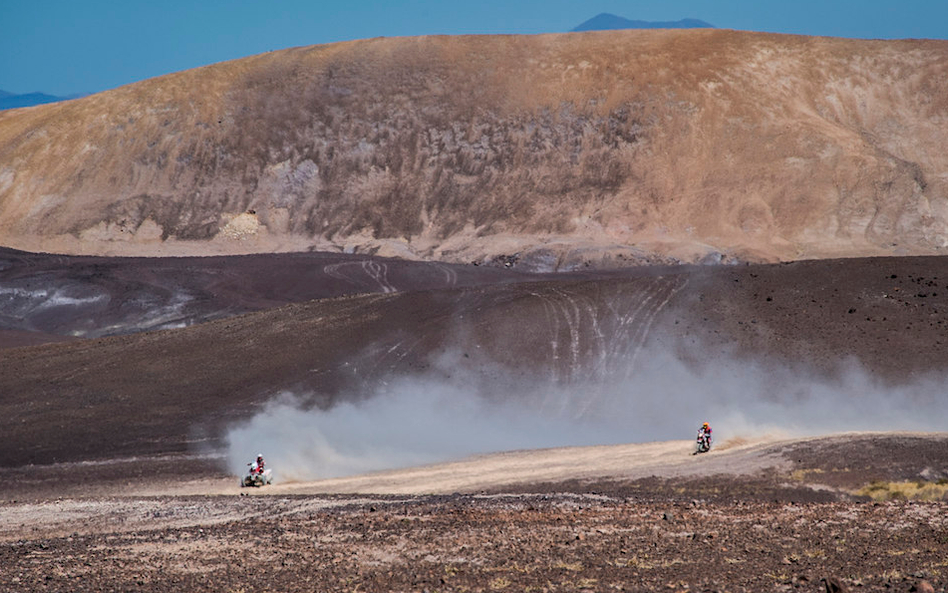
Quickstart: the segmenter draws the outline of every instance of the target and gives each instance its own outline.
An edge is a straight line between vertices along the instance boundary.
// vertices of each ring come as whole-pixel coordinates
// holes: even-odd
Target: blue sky
[[[158,75],[277,49],[367,37],[436,34],[530,34],[567,31],[599,13],[608,12],[631,19],[658,21],[699,18],[721,28],[800,34],[866,38],[896,38],[915,37],[948,39],[948,0],[685,0],[479,0],[471,3],[448,0],[193,0],[0,0],[0,89],[16,93],[39,91],[61,95],[99,91]]]

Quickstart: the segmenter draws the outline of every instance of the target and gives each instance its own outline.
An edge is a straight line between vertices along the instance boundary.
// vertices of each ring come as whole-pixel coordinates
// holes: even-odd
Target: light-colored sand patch
[[[572,480],[611,479],[634,479],[654,476],[666,478],[718,474],[747,474],[782,464],[784,460],[761,450],[776,441],[770,437],[735,443],[726,442],[709,453],[695,456],[692,441],[679,441],[518,451],[478,456],[452,462],[309,482],[277,483],[267,488],[253,491],[270,494],[362,493],[369,494],[441,494],[492,490],[515,485]]]
[[[257,235],[261,226],[258,218],[256,214],[251,212],[246,212],[233,215],[223,215],[229,219],[217,236],[225,239],[240,240]]]
[[[398,494],[407,495],[473,493],[524,484],[599,479],[635,479],[651,477],[669,478],[721,474],[747,475],[766,468],[780,466],[786,462],[768,447],[778,442],[777,436],[729,439],[718,444],[708,454],[692,455],[694,448],[690,440],[514,451],[474,456],[454,461],[322,480],[289,482],[279,480],[279,462],[272,461],[276,477],[274,485],[258,488],[240,488],[238,478],[195,480],[127,489],[115,495],[126,496],[178,496],[239,494],[252,495],[321,494]]]
[[[5,527],[0,533],[0,542],[15,540],[27,532],[34,537],[62,537],[101,532],[104,524],[113,533],[123,533],[153,529],[182,528],[212,525],[257,517],[305,512],[370,501],[356,498],[341,500],[318,499],[296,500],[291,503],[284,500],[268,499],[265,504],[236,505],[227,503],[215,504],[213,499],[188,500],[182,499],[151,498],[137,491],[134,496],[103,497],[92,499],[66,499],[33,503],[24,502],[0,506],[0,519]],[[224,493],[224,488],[209,481],[204,483],[208,491],[219,490]],[[237,490],[236,483],[231,493]]]
[[[265,488],[247,490],[252,494],[401,494],[405,495],[471,493],[525,484],[552,483],[573,480],[631,480],[651,477],[666,478],[684,478],[714,475],[751,475],[769,468],[788,470],[791,464],[780,452],[783,446],[806,442],[842,440],[872,434],[920,436],[925,433],[892,432],[888,433],[852,432],[838,435],[789,438],[776,435],[731,438],[716,444],[710,453],[693,455],[693,441],[677,441],[516,451],[477,456],[451,462],[308,482],[278,482]],[[233,491],[235,487],[229,486],[224,491]]]

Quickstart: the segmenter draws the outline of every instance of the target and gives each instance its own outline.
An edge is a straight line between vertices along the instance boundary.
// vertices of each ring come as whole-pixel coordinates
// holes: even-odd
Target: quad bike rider
[[[263,455],[259,454],[254,463],[247,464],[250,468],[247,475],[240,482],[241,487],[248,486],[260,486],[272,483],[272,470],[266,469]]]
[[[693,454],[708,452],[710,450],[712,442],[712,430],[708,422],[704,422],[698,431],[696,441],[696,449]]]

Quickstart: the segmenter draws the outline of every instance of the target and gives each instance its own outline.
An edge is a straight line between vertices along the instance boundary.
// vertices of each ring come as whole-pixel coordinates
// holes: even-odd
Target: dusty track
[[[584,482],[599,480],[627,481],[649,477],[672,478],[719,474],[730,475],[753,474],[765,467],[780,466],[783,462],[759,441],[752,444],[725,443],[715,449],[714,455],[692,456],[693,445],[688,440],[657,443],[585,447],[509,452],[450,463],[380,473],[350,478],[340,478],[311,483],[291,483],[274,486],[272,494],[356,493],[391,494],[447,494],[458,492],[500,491],[528,488],[530,484],[563,482],[573,480]]]
[[[946,502],[853,502],[851,491],[868,474],[857,471],[863,461],[854,451],[871,451],[874,478],[905,479],[932,474],[934,463],[948,477],[948,434],[865,434],[765,443],[726,443],[705,456],[689,456],[687,442],[511,453],[351,479],[264,487],[248,498],[231,481],[229,488],[211,481],[113,491],[111,496],[0,502],[0,515],[6,527],[0,538],[0,586],[13,590],[108,589],[118,582],[132,582],[143,591],[243,589],[247,591],[332,589],[378,591],[426,589],[447,590],[577,590],[652,590],[665,587],[680,590],[818,590],[823,580],[846,587],[907,591],[933,584],[939,591],[948,580]],[[438,496],[418,494],[456,488],[461,492]],[[377,492],[360,495],[325,494],[336,490]]]
[[[76,498],[62,499],[54,483],[30,502],[16,502],[5,496],[4,518],[9,529],[1,537],[10,542],[28,531],[45,537],[70,533],[83,524],[86,533],[93,533],[101,528],[96,518],[104,508],[118,517],[127,530],[138,529],[152,522],[139,511],[149,497],[163,497],[213,506],[214,497],[245,495],[312,500],[310,496],[347,495],[339,500],[354,500],[353,496],[426,495],[547,492],[551,489],[579,493],[603,490],[636,492],[635,484],[659,483],[692,483],[697,485],[670,498],[707,497],[714,499],[747,498],[741,484],[767,482],[778,498],[796,497],[829,500],[852,498],[855,491],[871,482],[948,479],[948,433],[851,433],[840,435],[791,439],[758,438],[753,440],[737,439],[716,445],[709,454],[692,455],[692,443],[685,441],[503,452],[444,463],[341,478],[304,482],[281,477],[279,465],[273,486],[241,489],[235,476],[175,481],[145,479],[134,485],[117,483],[85,493],[75,489]],[[187,527],[212,522],[238,521],[245,517],[222,514],[210,518],[194,513],[177,514],[167,527]],[[703,483],[728,484],[733,485],[716,493]],[[652,495],[667,497],[667,489],[655,488]],[[869,458],[852,454],[857,448],[870,452]],[[635,493],[648,496],[646,490]]]

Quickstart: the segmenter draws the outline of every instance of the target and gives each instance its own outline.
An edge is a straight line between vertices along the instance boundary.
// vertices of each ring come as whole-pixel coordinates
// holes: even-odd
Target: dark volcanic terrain
[[[940,380],[947,365],[948,259],[938,257],[811,261],[787,264],[695,267],[653,267],[555,276],[520,274],[516,270],[323,255],[255,256],[230,260],[214,258],[94,260],[22,255],[8,258],[1,285],[21,292],[5,296],[0,314],[8,330],[39,329],[41,338],[69,336],[81,328],[93,335],[107,328],[122,335],[0,350],[0,410],[8,422],[0,440],[5,466],[193,452],[195,441],[214,443],[224,425],[249,415],[284,389],[310,394],[310,405],[326,406],[341,399],[366,397],[391,378],[444,372],[442,366],[468,370],[488,393],[498,371],[533,383],[583,386],[636,377],[650,370],[652,350],[669,351],[695,369],[718,364],[767,365],[789,373],[776,381],[795,382],[802,376],[848,381],[847,370],[854,364],[870,381],[896,389],[921,380]],[[141,305],[182,302],[182,295],[191,295],[172,320],[181,325],[218,318],[175,330],[128,333],[153,326],[158,306]],[[928,406],[944,401],[945,392],[925,393]]]
[[[464,287],[477,284],[514,282],[525,276],[505,269],[502,262],[483,266],[465,266],[329,253],[262,254],[237,257],[124,258],[60,256],[22,252],[0,247],[0,348],[22,345],[26,342],[58,341],[69,338],[92,338],[154,330],[184,327],[197,323],[280,306],[291,303],[363,293],[391,293],[406,290]]]
[[[71,334],[80,325],[94,335],[106,327],[126,332],[150,326],[158,309],[134,303],[174,302],[190,290],[195,303],[175,318],[182,324],[213,317],[222,318],[184,328],[0,350],[0,410],[9,421],[0,440],[7,465],[189,452],[189,442],[216,438],[222,425],[248,415],[284,389],[310,393],[312,405],[326,406],[342,398],[361,398],[392,377],[440,371],[435,359],[443,355],[486,380],[499,368],[530,381],[564,383],[633,377],[647,369],[651,349],[671,350],[694,367],[730,361],[745,364],[777,362],[791,371],[833,378],[855,361],[873,381],[896,387],[924,378],[939,378],[947,367],[946,331],[948,300],[948,260],[941,258],[893,258],[724,267],[653,267],[557,276],[529,276],[505,269],[466,268],[337,256],[244,257],[226,264],[220,259],[78,261],[37,255],[7,260],[3,285],[32,291],[34,301],[5,298],[7,329],[40,329],[44,336],[64,327]],[[57,285],[91,300],[57,301]],[[283,301],[286,306],[236,315]],[[314,295],[360,293],[314,301]],[[936,403],[944,393],[931,393]]]

